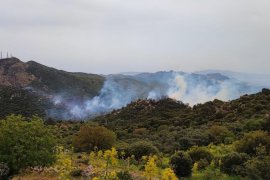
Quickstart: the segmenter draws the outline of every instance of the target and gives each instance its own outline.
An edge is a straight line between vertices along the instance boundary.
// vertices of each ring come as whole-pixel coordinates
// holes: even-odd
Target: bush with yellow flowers
[[[156,176],[158,175],[158,168],[156,164],[157,156],[150,156],[148,161],[146,165],[145,166],[144,176],[149,180],[151,180]]]
[[[64,149],[63,147],[59,146],[57,148],[57,160],[55,164],[55,167],[59,173],[59,178],[64,180],[69,179],[69,175],[71,171],[75,169],[75,167],[73,165],[72,159],[71,152],[68,152],[70,151]]]
[[[171,168],[167,168],[163,171],[162,176],[162,180],[178,180],[178,179],[174,173],[174,172]]]

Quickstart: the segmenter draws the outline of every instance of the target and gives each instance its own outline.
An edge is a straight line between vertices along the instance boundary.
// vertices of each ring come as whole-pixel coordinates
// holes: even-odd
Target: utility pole
[[[8,51],[7,53],[7,59],[8,57]]]
[[[1,60],[2,58],[2,50],[1,52]]]

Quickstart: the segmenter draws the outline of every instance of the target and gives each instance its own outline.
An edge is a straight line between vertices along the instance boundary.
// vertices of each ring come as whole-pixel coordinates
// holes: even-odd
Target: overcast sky
[[[217,69],[270,74],[270,0],[264,0],[2,0],[0,7],[0,50],[12,52],[13,55],[24,61],[34,60],[46,65],[70,71],[80,71],[92,73],[141,72],[146,71],[172,70],[191,71],[210,69]]]

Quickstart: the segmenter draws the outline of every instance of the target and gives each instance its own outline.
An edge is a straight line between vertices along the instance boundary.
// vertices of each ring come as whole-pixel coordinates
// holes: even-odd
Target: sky
[[[189,72],[210,69],[215,69],[257,73],[269,73],[270,65],[270,1],[266,0],[22,0],[2,0],[0,8],[0,51],[8,52],[24,61],[33,60],[49,66],[70,71],[77,71],[91,73],[106,74],[124,72],[153,72],[163,70],[185,71]]]

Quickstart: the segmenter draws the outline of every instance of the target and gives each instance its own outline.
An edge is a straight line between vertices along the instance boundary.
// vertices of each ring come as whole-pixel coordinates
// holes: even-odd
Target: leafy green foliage
[[[210,127],[207,131],[208,132],[210,141],[215,144],[225,143],[226,139],[228,139],[228,138],[233,136],[231,132],[226,127],[217,125],[214,125]]]
[[[42,120],[36,117],[27,120],[21,116],[13,116],[15,115],[7,117],[6,119],[0,121],[0,162],[3,162],[7,164],[11,170],[11,173],[16,173],[20,170],[28,167],[35,166],[47,166],[52,164],[55,160],[54,148],[55,146],[55,141],[51,133],[44,125]]]
[[[248,176],[251,179],[270,179],[270,157],[268,156],[262,157],[264,158],[259,157],[252,159],[246,162],[245,166],[247,178]]]
[[[178,152],[171,157],[170,164],[173,170],[178,178],[184,177],[188,177],[191,176],[192,172],[192,161],[189,155],[184,153],[184,152],[179,151],[181,152]]]
[[[266,122],[266,120],[260,118],[258,119],[253,119],[247,120],[247,121],[244,128],[248,130],[249,131],[254,131],[264,129],[264,126]]]
[[[145,141],[137,141],[139,142],[135,142],[131,144],[128,150],[128,154],[130,155],[134,155],[136,157],[134,158],[138,160],[142,157],[145,156],[154,155],[158,154],[158,149],[149,142]]]
[[[209,162],[207,160],[203,158],[204,159],[200,159],[197,163],[198,163],[198,166],[197,167],[199,171],[202,170],[206,169],[207,167],[208,165],[209,167]]]
[[[243,138],[235,143],[236,151],[249,154],[250,155],[256,155],[257,149],[259,146],[263,146],[265,147],[267,152],[269,153],[270,151],[270,137],[268,133],[263,131],[255,131],[253,132],[252,132],[245,134]]]
[[[229,154],[223,157],[221,161],[221,170],[226,173],[232,175],[240,175],[244,174],[245,170],[244,163],[248,160],[248,156],[247,155],[242,153],[238,153],[234,152],[234,153]]]
[[[209,164],[210,164],[213,158],[213,156],[209,151],[207,148],[203,147],[195,147],[197,146],[193,147],[188,151],[188,153],[191,158],[193,162],[194,163],[203,159],[205,159],[208,163]]]
[[[93,124],[84,124],[80,129],[80,130],[77,135],[74,136],[73,143],[75,150],[80,151],[89,151],[97,149],[101,149],[102,150],[111,148],[113,144],[114,144],[116,140],[116,136],[113,132],[102,126],[100,126]]]

